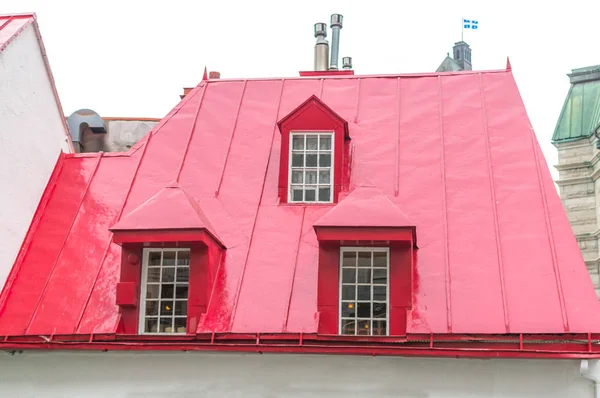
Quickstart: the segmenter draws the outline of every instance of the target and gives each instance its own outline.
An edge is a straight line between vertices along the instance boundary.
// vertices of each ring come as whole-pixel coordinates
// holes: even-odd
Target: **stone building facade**
[[[569,75],[571,85],[553,135],[552,140],[558,151],[558,164],[555,166],[559,173],[557,184],[564,207],[566,211],[597,293],[600,298],[600,253],[599,249],[600,231],[600,151],[597,147],[600,142],[597,137],[600,133],[600,65],[572,70]]]

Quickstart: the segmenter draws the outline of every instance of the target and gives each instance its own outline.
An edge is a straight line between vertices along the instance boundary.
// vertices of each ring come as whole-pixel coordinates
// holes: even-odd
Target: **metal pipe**
[[[332,41],[331,56],[330,69],[338,69],[339,44],[340,36],[340,31],[342,27],[343,21],[343,16],[340,14],[332,14],[331,17]]]
[[[327,25],[324,23],[316,23],[314,26],[314,35],[317,39],[315,46],[314,55],[314,71],[325,71],[329,69],[329,44],[326,39],[327,33]]]
[[[600,398],[600,365],[598,360],[592,360],[582,359],[580,366],[580,375],[585,378],[592,381],[594,383],[595,393],[595,398]]]

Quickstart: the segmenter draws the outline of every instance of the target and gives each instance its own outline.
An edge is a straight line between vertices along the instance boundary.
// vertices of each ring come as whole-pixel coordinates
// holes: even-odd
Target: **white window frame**
[[[387,272],[386,285],[386,332],[385,336],[390,336],[390,287],[391,283],[390,278],[390,247],[367,247],[345,246],[340,248],[339,255],[339,278],[338,285],[339,293],[338,306],[338,334],[342,335],[342,305],[343,303],[342,296],[343,260],[343,253],[348,251],[355,252],[361,251],[380,252],[385,252],[387,260],[386,268]],[[371,271],[371,282],[367,285],[371,286],[371,298],[370,303],[373,304],[373,286],[376,286],[372,283],[373,273]],[[373,320],[385,320],[382,318],[374,318],[372,313],[369,319],[371,323],[371,334],[372,332],[372,324]],[[355,333],[354,335],[347,334],[343,336],[354,336],[367,337],[367,335],[360,335]],[[356,294],[354,302],[358,304],[358,297]],[[357,278],[354,285],[358,285],[358,280]],[[369,334],[368,336],[382,336]],[[357,315],[356,319],[357,323],[359,319]],[[359,311],[357,307],[355,311]],[[371,270],[374,270],[371,265]],[[358,326],[355,326],[356,331]]]
[[[151,332],[145,330],[146,310],[146,301],[148,270],[149,253],[158,251],[165,252],[188,251],[190,256],[190,263],[187,268],[191,270],[191,250],[188,248],[182,247],[180,248],[143,248],[142,259],[142,266],[139,313],[138,332],[139,334],[150,335],[185,335],[187,332],[187,323],[189,312],[189,276],[187,281],[188,287],[187,307],[186,320],[186,332],[177,332],[174,330],[171,332]],[[160,326],[160,307],[159,305],[158,319],[157,328]],[[176,285],[176,281],[177,275],[174,275],[175,280],[174,285]],[[160,288],[158,302],[160,303]],[[163,266],[161,263],[161,276]],[[173,307],[173,312],[176,310]]]
[[[335,136],[333,131],[315,131],[304,130],[300,131],[294,131],[290,133],[290,138],[288,151],[289,155],[288,164],[288,203],[322,204],[329,204],[333,203],[334,193],[335,161]],[[318,201],[318,190],[319,184],[307,184],[310,185],[316,185],[317,187],[315,195],[317,200],[313,201],[304,201],[306,200],[296,201],[293,200],[292,183],[292,169],[293,147],[293,140],[294,136],[299,136],[299,135],[303,136],[310,135],[318,135],[320,136],[325,135],[331,137],[331,155],[330,178],[330,201]],[[307,169],[317,169],[317,180],[318,178],[318,163],[316,167],[309,167],[303,166],[303,170]],[[304,191],[306,184],[306,180],[303,174],[303,183],[301,184],[303,189]],[[317,147],[317,158],[321,150]],[[304,152],[308,151],[305,144]],[[300,184],[293,184],[296,185],[300,185]]]

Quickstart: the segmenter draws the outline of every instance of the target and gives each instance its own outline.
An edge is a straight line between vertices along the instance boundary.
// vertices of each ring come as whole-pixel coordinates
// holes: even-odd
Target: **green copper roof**
[[[597,66],[575,69],[568,75],[571,80],[571,86],[564,104],[552,138],[553,141],[561,141],[577,139],[588,137],[593,134],[600,124],[600,65]]]

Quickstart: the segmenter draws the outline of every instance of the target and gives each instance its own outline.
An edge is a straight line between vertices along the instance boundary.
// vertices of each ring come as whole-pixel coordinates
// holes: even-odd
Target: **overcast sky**
[[[201,80],[204,66],[221,72],[222,77],[274,77],[297,76],[298,70],[311,70],[313,60],[313,23],[329,21],[330,13],[344,14],[344,26],[341,33],[340,56],[352,56],[356,74],[433,72],[461,37],[461,17],[479,20],[478,31],[465,31],[465,40],[471,45],[474,70],[504,69],[509,55],[515,77],[534,128],[550,165],[556,164],[556,153],[550,139],[569,86],[566,74],[573,68],[600,64],[599,0],[579,0],[548,2],[527,0],[479,1],[456,1],[305,0],[300,2],[255,0],[251,1],[209,1],[175,0],[158,2],[131,0],[74,1],[58,0],[0,0],[0,14],[32,11],[36,13],[66,116],[80,108],[91,108],[102,116],[163,117],[178,101],[183,87],[194,86]]]

